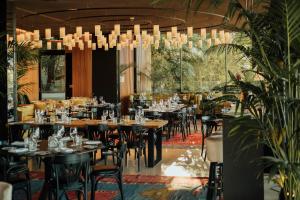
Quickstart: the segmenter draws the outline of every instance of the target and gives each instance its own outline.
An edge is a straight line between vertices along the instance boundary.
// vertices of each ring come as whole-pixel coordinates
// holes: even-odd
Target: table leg
[[[159,130],[154,129],[150,129],[148,135],[148,167],[154,167],[162,158],[162,129],[157,129]],[[156,157],[155,154],[155,149],[156,151]],[[156,141],[155,139],[156,136]]]
[[[44,164],[45,168],[44,173],[45,178],[44,182],[39,198],[39,200],[43,200],[52,199],[50,198],[49,197],[50,185],[50,181],[49,183],[51,176],[51,164],[50,159],[52,158],[45,158],[44,160]]]

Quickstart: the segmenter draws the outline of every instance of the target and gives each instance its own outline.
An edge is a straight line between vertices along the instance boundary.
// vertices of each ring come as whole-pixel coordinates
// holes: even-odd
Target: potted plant
[[[264,167],[270,167],[270,177],[282,188],[280,197],[286,200],[300,199],[300,93],[300,52],[299,48],[300,40],[300,2],[295,0],[271,0],[267,2],[262,2],[257,6],[260,8],[258,12],[253,9],[248,9],[237,0],[231,0],[229,6],[229,16],[237,19],[236,24],[227,26],[227,28],[240,34],[250,39],[252,45],[246,46],[235,43],[218,45],[214,49],[239,52],[252,63],[252,68],[246,71],[259,77],[258,85],[238,79],[233,74],[229,72],[232,80],[244,92],[252,96],[242,102],[250,113],[251,117],[257,122],[253,127],[246,126],[250,129],[256,130],[256,141],[252,144],[243,144],[245,149],[250,146],[262,144],[270,149],[273,155],[261,157],[264,162]],[[248,123],[249,117],[242,115],[236,119],[235,126],[237,127]],[[243,134],[233,128],[230,134]],[[242,137],[245,138],[250,131],[246,131]]]

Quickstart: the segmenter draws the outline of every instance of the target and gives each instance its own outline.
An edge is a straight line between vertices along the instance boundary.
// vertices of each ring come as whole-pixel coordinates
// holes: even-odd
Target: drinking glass
[[[113,110],[109,110],[109,115],[110,119],[113,119],[114,117],[114,111]]]
[[[70,128],[70,136],[73,141],[73,145],[75,145],[75,137],[77,134],[77,128]]]

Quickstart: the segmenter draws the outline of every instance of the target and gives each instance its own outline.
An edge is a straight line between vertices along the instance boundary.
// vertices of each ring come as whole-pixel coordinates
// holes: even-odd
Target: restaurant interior
[[[300,0],[113,0],[109,1],[87,0],[1,0],[0,6],[0,200],[46,199],[165,200],[300,200],[300,50]]]

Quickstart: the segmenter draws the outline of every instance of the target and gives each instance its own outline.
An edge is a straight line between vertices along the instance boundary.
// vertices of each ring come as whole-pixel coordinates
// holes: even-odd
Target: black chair
[[[145,139],[147,135],[147,129],[144,129],[142,126],[138,125],[134,125],[130,126],[120,126],[119,129],[119,134],[124,135],[124,141],[125,139],[127,150],[126,148],[125,162],[127,166],[127,157],[128,153],[130,156],[130,149],[133,149],[135,153],[135,158],[137,158],[138,162],[138,171],[140,171],[140,158],[143,154],[144,156],[145,166],[147,166],[146,146],[146,142]]]
[[[123,168],[123,160],[124,154],[126,150],[126,146],[123,142],[119,147],[117,152],[111,152],[116,155],[117,159],[117,163],[116,165],[108,166],[98,165],[94,166],[92,171],[90,175],[91,181],[91,200],[95,200],[95,192],[97,189],[98,182],[102,179],[107,177],[111,177],[115,179],[117,182],[120,191],[121,197],[122,200],[124,199],[123,188],[122,178]]]
[[[201,127],[202,139],[201,156],[203,156],[204,150],[204,143],[205,139],[211,135],[214,129],[216,129],[217,125],[218,125],[216,121],[214,116],[202,116],[201,121]],[[206,160],[206,156],[205,154],[205,158]]]
[[[23,141],[23,138],[26,133],[29,137],[32,132],[32,128],[28,125],[17,124],[9,126],[9,142],[19,141]]]
[[[89,154],[65,154],[63,155],[58,155],[54,157],[51,163],[52,174],[50,191],[51,190],[57,200],[64,195],[67,197],[67,192],[72,191],[76,191],[79,199],[82,192],[84,200],[87,200],[87,186],[90,162],[90,158]],[[59,192],[62,191],[62,194]]]
[[[30,177],[29,170],[27,166],[27,163],[20,162],[16,162],[14,161],[14,157],[10,156],[7,152],[0,150],[0,181],[4,181],[9,183],[13,185],[13,193],[19,190],[22,190],[26,192],[26,194],[27,200],[31,200],[31,190]]]

